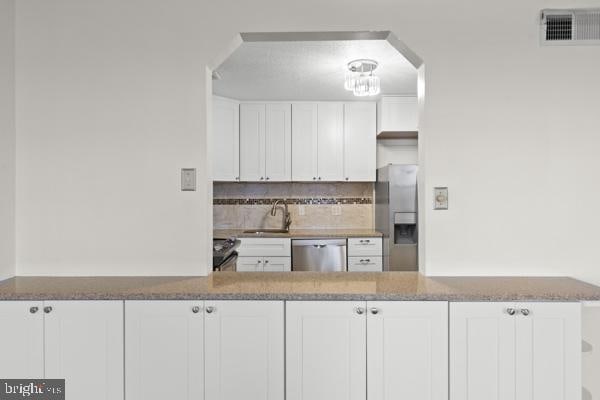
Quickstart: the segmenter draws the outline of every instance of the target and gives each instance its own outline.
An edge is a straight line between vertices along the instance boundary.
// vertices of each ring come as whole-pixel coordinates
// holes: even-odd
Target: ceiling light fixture
[[[377,68],[378,64],[376,61],[369,59],[358,59],[348,63],[344,86],[346,90],[352,91],[355,96],[373,96],[380,93],[380,81],[379,77],[374,75],[373,71]]]

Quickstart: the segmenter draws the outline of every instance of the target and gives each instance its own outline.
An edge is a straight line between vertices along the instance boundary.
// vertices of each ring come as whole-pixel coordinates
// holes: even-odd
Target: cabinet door
[[[317,128],[317,103],[297,103],[292,105],[292,181],[315,181],[318,175],[317,166],[318,149]]]
[[[263,272],[282,272],[291,271],[291,257],[265,257],[263,260]]]
[[[292,177],[291,173],[292,163],[291,153],[292,149],[291,144],[292,140],[291,135],[291,104],[266,104],[266,137],[265,164],[266,166],[265,179],[269,181],[291,181]]]
[[[206,364],[206,398],[212,400],[284,400],[284,303],[280,301],[207,301],[205,318]],[[208,312],[210,306],[212,311]]]
[[[366,400],[366,320],[364,312],[365,302],[340,301],[336,302],[321,301],[291,302],[286,302],[286,400]],[[358,308],[364,311],[360,314],[356,312]]]
[[[524,303],[517,304],[516,325],[516,400],[567,400],[581,398],[581,305],[577,303]]]
[[[344,107],[343,103],[318,103],[318,180],[327,181],[344,181]]]
[[[263,181],[265,177],[265,104],[246,104],[242,103],[240,106],[240,180],[245,181]]]
[[[40,379],[44,378],[44,332],[43,303],[32,301],[1,301],[0,306],[0,376],[4,379],[36,378]]]
[[[236,265],[236,270],[239,272],[254,272],[263,271],[262,261],[262,257],[248,257],[238,257]]]
[[[383,96],[377,104],[377,132],[396,131],[418,131],[418,101],[416,96]]]
[[[125,301],[125,331],[126,353],[125,357],[126,373],[126,399],[131,400],[161,400],[165,399],[200,400],[204,398],[203,376],[204,372],[203,342],[204,332],[204,317],[202,309],[203,301]]]
[[[45,303],[45,379],[66,379],[66,400],[114,400],[123,399],[124,386],[123,377],[123,358],[123,301],[51,301]]]
[[[386,302],[367,302],[367,378],[367,399],[372,400],[391,400],[400,399],[423,400],[448,400],[448,302]]]
[[[345,103],[344,116],[344,170],[345,180],[352,181],[376,181],[376,107],[375,103],[355,102],[357,103]]]
[[[491,303],[450,303],[450,400],[515,400],[515,317],[508,314],[507,309],[516,308],[514,304],[489,302]]]
[[[213,179],[216,181],[237,181],[239,177],[239,103],[229,100],[214,97],[213,100],[213,151],[212,155],[213,161]]]

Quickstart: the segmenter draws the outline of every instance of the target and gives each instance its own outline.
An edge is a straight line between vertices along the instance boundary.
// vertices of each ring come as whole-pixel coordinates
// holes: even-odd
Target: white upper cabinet
[[[240,108],[240,181],[291,181],[291,171],[292,167],[291,156],[291,105],[280,103],[267,104],[241,103]]]
[[[318,130],[317,123],[318,119],[317,103],[293,103],[292,109],[292,181],[316,181],[318,174]]]
[[[206,301],[205,314],[205,340],[206,344],[205,363],[206,367],[205,390],[207,400],[284,400],[284,303],[280,301]],[[162,398],[180,398],[182,397],[168,396]]]
[[[0,319],[1,323],[0,342],[0,377],[4,378],[23,379],[27,378],[34,379],[44,379],[44,322],[43,303],[39,301],[2,301],[0,305]]]
[[[504,303],[452,303],[450,310],[450,400],[479,399],[510,400],[568,400],[581,398],[581,327],[579,303],[536,303],[526,304]]]
[[[344,180],[349,181],[376,181],[376,104],[371,102],[354,102],[352,103],[345,103],[344,118]]]
[[[343,103],[319,103],[318,106],[318,173],[317,180],[330,181],[340,181],[344,180],[344,107]]]
[[[212,154],[213,164],[213,180],[218,181],[235,181],[239,180],[239,162],[240,158],[239,149],[239,102],[219,97],[213,97],[213,150]]]
[[[286,400],[366,400],[366,328],[364,310],[365,302],[337,301],[316,301],[296,302],[286,302]],[[362,310],[359,315],[358,310]]]
[[[240,180],[245,181],[264,181],[265,177],[265,128],[266,106],[263,104],[248,104],[242,103],[240,106]]]
[[[414,400],[448,400],[448,302],[417,302],[413,301],[403,302],[381,301],[379,302],[367,302],[367,399],[374,400],[409,399]]]
[[[344,127],[344,103],[326,102],[321,103],[294,103],[292,109],[293,119],[292,132],[293,142],[292,149],[293,153],[292,180],[297,181],[344,181],[343,169]]]
[[[45,379],[66,379],[66,400],[84,399],[89,400],[116,400],[123,399],[124,386],[123,301],[48,301],[44,303],[45,323]]]
[[[125,356],[126,374],[126,400],[161,400],[165,399],[200,400],[204,399],[204,339],[204,324],[203,301],[125,301],[125,330],[126,352]]]
[[[291,104],[268,104],[266,105],[265,164],[265,169],[264,178],[268,181],[291,181],[292,177],[292,160],[291,115]]]
[[[377,133],[386,132],[410,132],[418,130],[418,102],[416,96],[384,96],[377,102]]]

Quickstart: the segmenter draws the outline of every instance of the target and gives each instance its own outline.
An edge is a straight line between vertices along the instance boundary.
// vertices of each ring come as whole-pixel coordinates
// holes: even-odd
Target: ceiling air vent
[[[578,45],[587,44],[600,45],[600,9],[581,9],[559,10],[551,10],[547,9],[542,11],[541,16],[541,34],[542,44],[547,45]]]

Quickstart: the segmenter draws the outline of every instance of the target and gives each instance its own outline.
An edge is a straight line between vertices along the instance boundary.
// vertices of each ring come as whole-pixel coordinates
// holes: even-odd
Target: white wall
[[[0,0],[0,280],[15,275],[15,162],[14,81],[14,10],[15,4],[14,0]]]
[[[425,171],[426,271],[430,274],[567,274],[600,283],[597,252],[599,216],[594,200],[600,196],[597,180],[600,162],[597,156],[600,100],[595,89],[600,87],[598,47],[539,47],[538,22],[540,9],[558,4],[549,0],[515,1],[469,0],[445,1],[372,0],[368,7],[356,0],[303,1],[279,0],[236,1],[86,0],[21,0],[17,5],[18,247],[18,272],[25,274],[56,273],[101,274],[176,274],[203,273],[208,250],[208,187],[200,183],[198,193],[179,193],[178,169],[183,166],[198,167],[200,179],[206,175],[204,69],[238,32],[350,30],[391,30],[425,60],[426,106],[420,129],[421,154],[427,163]],[[432,186],[450,186],[450,211],[430,210]],[[593,1],[570,0],[561,4],[568,7],[594,5]]]

